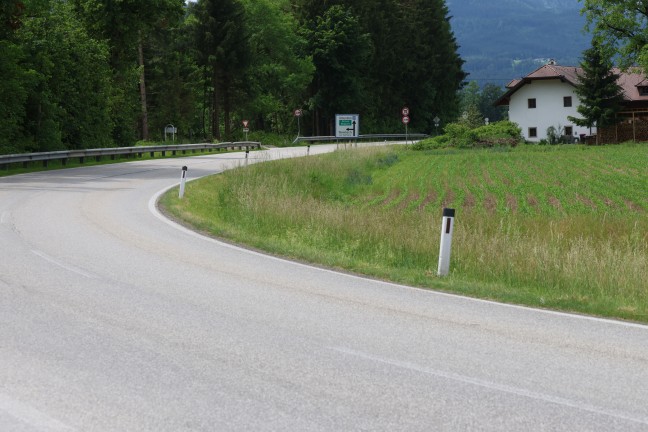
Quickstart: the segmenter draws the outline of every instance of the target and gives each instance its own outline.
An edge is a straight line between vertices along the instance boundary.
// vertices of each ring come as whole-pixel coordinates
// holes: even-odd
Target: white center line
[[[29,425],[39,431],[48,432],[71,432],[76,430],[66,425],[44,413],[32,407],[1,393],[0,394],[0,412],[4,412],[23,423]]]
[[[60,267],[64,269],[80,275],[87,278],[92,279],[97,279],[97,276],[93,275],[78,268],[74,266],[63,263],[59,261],[52,257],[51,257],[44,253],[36,250],[32,250],[31,252],[47,261]]]
[[[463,375],[455,373],[442,371],[422,366],[409,362],[375,356],[370,354],[341,347],[329,347],[328,349],[367,360],[426,374],[441,378],[477,386],[488,389],[542,401],[601,415],[644,425],[648,425],[648,417],[638,416],[614,410],[606,409],[560,397],[534,392],[519,388]]]

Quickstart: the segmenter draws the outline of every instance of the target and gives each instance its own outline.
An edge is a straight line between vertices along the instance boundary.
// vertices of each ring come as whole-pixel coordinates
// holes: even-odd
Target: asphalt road
[[[188,165],[190,179],[242,164],[243,153],[127,163],[0,178],[0,431],[623,431],[648,431],[648,327],[644,326],[502,305],[369,280],[268,257],[197,235],[164,219],[154,208],[159,192],[180,181],[180,166]],[[250,154],[259,161],[304,152],[303,148]],[[328,151],[333,147],[313,147],[312,153]]]

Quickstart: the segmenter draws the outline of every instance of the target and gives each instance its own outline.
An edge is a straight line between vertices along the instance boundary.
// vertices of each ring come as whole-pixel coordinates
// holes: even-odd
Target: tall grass
[[[275,253],[405,283],[505,301],[644,321],[648,319],[648,188],[639,189],[646,183],[648,147],[623,146],[582,151],[575,147],[544,152],[526,147],[511,152],[471,151],[422,153],[390,148],[375,148],[336,152],[331,155],[265,163],[190,183],[182,203],[171,193],[162,202],[170,212],[211,233]],[[457,209],[450,278],[436,278],[442,208],[445,204]]]

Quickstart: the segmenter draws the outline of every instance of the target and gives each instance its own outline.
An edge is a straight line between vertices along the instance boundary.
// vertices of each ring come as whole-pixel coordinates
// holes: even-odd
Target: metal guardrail
[[[259,142],[254,142],[247,141],[243,142],[231,142],[215,144],[188,144],[129,147],[108,148],[46,152],[4,155],[0,155],[0,169],[6,169],[10,164],[21,163],[25,166],[32,162],[42,161],[45,168],[49,161],[57,160],[61,160],[64,166],[70,159],[79,159],[79,163],[84,163],[86,158],[94,158],[98,161],[105,156],[110,156],[113,160],[118,156],[129,156],[141,157],[146,153],[150,153],[152,158],[155,153],[161,153],[164,157],[168,151],[174,155],[181,151],[184,155],[189,151],[193,153],[200,151],[227,150],[260,149],[261,145]]]
[[[293,141],[293,145],[299,142],[331,142],[329,141],[347,142],[361,140],[382,140],[386,141],[409,140],[418,140],[430,137],[426,134],[413,133],[411,134],[375,134],[359,135],[358,137],[350,138],[341,138],[333,136],[322,136],[302,137],[298,137]]]

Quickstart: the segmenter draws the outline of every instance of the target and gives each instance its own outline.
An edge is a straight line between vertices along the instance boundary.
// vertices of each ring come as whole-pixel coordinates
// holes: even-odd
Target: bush
[[[412,149],[420,151],[423,150],[432,150],[444,148],[449,147],[449,141],[447,135],[442,135],[434,137],[425,139],[417,142],[412,145]]]
[[[252,141],[259,142],[263,145],[267,146],[284,147],[291,146],[294,138],[288,136],[270,132],[259,131],[255,131],[248,134],[248,140]],[[244,133],[240,138],[241,140],[245,139]]]
[[[444,135],[428,139],[421,141],[413,146],[413,150],[425,150],[449,147],[462,148],[507,146],[514,147],[522,140],[521,128],[515,123],[508,121],[501,121],[487,125],[472,129],[464,123],[451,123],[445,126]]]

